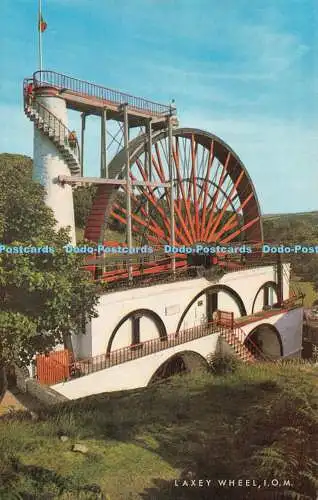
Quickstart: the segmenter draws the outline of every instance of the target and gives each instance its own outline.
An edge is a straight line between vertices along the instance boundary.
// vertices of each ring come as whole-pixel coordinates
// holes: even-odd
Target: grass
[[[261,406],[265,409],[289,390],[296,388],[308,398],[317,410],[317,370],[310,365],[263,365],[251,366],[243,365],[232,375],[214,377],[210,374],[189,375],[182,377],[176,377],[167,383],[140,390],[94,396],[66,404],[43,413],[39,422],[18,419],[0,420],[0,499],[1,495],[1,477],[3,487],[13,488],[32,494],[42,494],[43,498],[90,499],[103,498],[93,489],[100,487],[109,500],[162,499],[186,498],[184,489],[181,498],[176,488],[171,489],[172,480],[179,478],[184,470],[204,462],[205,445],[210,442],[211,463],[217,463],[216,474],[232,449],[234,463],[246,462],[246,449],[236,444],[234,433],[241,432],[242,423],[254,422]],[[78,442],[86,445],[89,451],[87,455],[71,452],[71,445]],[[245,447],[254,446],[247,432]],[[69,440],[63,443],[59,438],[61,434],[69,435]],[[42,498],[37,496],[24,498]]]
[[[295,281],[291,281],[291,287],[293,287],[297,290],[299,290],[305,294],[304,305],[305,308],[310,308],[312,305],[314,301],[318,299],[318,293],[314,290],[313,283],[309,282],[302,281],[298,281],[294,280]]]

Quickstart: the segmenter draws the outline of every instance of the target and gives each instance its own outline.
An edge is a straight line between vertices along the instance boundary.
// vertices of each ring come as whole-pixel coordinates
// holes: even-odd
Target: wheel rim
[[[242,162],[230,147],[214,135],[194,129],[178,129],[173,131],[173,161],[175,232],[175,246],[190,246],[197,243],[226,245],[239,242],[246,242],[258,245],[263,239],[259,205],[253,184]],[[162,246],[171,243],[170,199],[170,188],[133,186],[131,196],[133,241],[137,243]],[[168,137],[166,132],[162,132],[153,138],[152,157],[152,182],[169,182]],[[107,227],[119,226],[122,231],[127,224],[126,213],[126,194],[124,188],[118,188],[109,203]],[[133,181],[150,181],[147,165],[144,140],[139,139],[130,156],[131,163],[130,176]],[[118,173],[118,162],[123,161],[121,152],[114,161]],[[124,165],[121,166],[119,177],[123,177]]]

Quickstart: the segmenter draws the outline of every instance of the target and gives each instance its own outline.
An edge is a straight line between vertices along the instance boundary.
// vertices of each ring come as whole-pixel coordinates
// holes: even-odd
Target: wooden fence
[[[36,358],[36,378],[41,384],[45,384],[49,385],[53,384],[69,379],[70,375],[70,366],[72,361],[71,356],[69,351],[65,349],[65,350],[51,352],[45,355],[38,355]]]

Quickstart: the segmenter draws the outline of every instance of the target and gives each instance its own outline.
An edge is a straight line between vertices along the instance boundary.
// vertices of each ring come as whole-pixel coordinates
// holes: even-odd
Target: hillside
[[[265,220],[280,220],[282,221],[288,219],[298,220],[305,221],[315,224],[318,224],[318,211],[312,211],[308,212],[289,213],[271,214],[263,214],[262,217]]]
[[[316,466],[318,426],[317,368],[305,364],[265,365],[241,366],[234,374],[218,376],[208,374],[186,375],[157,386],[128,392],[94,396],[41,413],[39,422],[14,418],[0,421],[0,498],[7,498],[7,492],[23,493],[22,498],[46,500],[50,498],[72,499],[149,500],[267,499],[277,498],[270,489],[219,487],[219,479],[245,479],[290,481],[282,488],[308,494],[307,498],[314,498],[313,482],[318,479]],[[181,479],[190,479],[211,479],[211,487],[180,487]],[[85,454],[71,452],[73,442],[85,445],[89,451]],[[64,442],[58,437],[63,434],[70,438]]]

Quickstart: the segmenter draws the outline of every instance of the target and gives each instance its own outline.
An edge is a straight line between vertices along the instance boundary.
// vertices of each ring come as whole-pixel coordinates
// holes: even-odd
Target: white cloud
[[[202,129],[214,133],[225,141],[239,156],[246,167],[255,185],[263,212],[288,212],[317,209],[316,196],[316,188],[318,181],[318,175],[316,166],[318,161],[318,147],[316,139],[317,134],[316,129],[305,129],[299,124],[277,119],[265,118],[252,116],[227,118],[223,118],[216,116],[210,119],[202,116],[184,112],[181,117],[181,126],[189,126]]]

